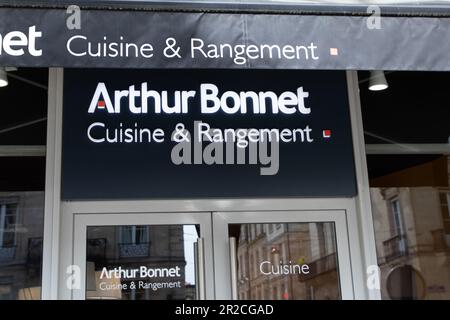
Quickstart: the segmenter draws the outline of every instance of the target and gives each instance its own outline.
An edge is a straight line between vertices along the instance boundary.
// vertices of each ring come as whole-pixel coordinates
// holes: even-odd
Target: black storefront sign
[[[63,152],[62,167],[62,196],[64,200],[103,199],[225,198],[292,197],[350,197],[356,194],[354,163],[345,72],[333,71],[201,70],[96,70],[66,69],[64,77]]]
[[[84,9],[80,12],[80,23],[72,30],[71,15],[60,9],[36,9],[0,8],[0,66],[35,67],[143,68],[247,68],[280,69],[423,70],[449,71],[450,67],[448,56],[450,49],[450,19],[425,17],[381,17],[379,23],[373,24],[374,17],[364,16],[284,15],[228,13],[160,12],[90,10]]]

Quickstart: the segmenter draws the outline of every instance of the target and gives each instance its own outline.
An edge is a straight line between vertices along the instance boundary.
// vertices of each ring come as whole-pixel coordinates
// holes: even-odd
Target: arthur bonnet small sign
[[[222,70],[218,71],[195,70],[65,70],[63,142],[63,199],[116,199],[230,197],[285,197],[354,196],[356,191],[345,72],[307,71]]]

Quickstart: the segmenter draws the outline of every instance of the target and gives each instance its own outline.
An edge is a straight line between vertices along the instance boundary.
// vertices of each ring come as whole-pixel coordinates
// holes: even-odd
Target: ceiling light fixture
[[[388,84],[385,76],[384,71],[379,70],[375,70],[370,72],[369,85],[369,90],[374,91],[379,91],[384,90],[388,88]]]

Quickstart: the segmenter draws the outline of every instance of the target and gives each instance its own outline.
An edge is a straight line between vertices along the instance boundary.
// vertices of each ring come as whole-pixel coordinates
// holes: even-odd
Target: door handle
[[[235,237],[230,237],[229,240],[229,253],[230,259],[231,281],[231,296],[232,300],[238,300],[237,275],[238,271],[237,270],[237,241]]]
[[[194,256],[196,261],[195,266],[195,270],[197,282],[196,289],[196,298],[199,300],[206,300],[205,272],[204,249],[204,243],[203,238],[198,238],[194,245]]]

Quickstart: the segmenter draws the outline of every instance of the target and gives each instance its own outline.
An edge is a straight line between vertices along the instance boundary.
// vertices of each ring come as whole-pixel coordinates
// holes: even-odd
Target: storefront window
[[[86,247],[86,273],[87,277],[86,288],[86,299],[93,300],[101,299],[114,300],[188,300],[197,299],[196,260],[194,249],[194,244],[199,236],[199,227],[195,225],[134,225],[132,226],[96,226],[88,227]]]
[[[369,91],[363,81],[369,73],[360,72],[362,83],[360,88],[370,186],[370,191],[378,261],[381,272],[381,291],[383,299],[450,299],[450,218],[448,208],[450,173],[450,110],[447,84],[450,77],[449,73],[395,72],[387,74],[388,89],[376,92]]]
[[[33,300],[41,298],[42,275],[42,263],[44,212],[45,166],[46,127],[47,108],[47,69],[20,69],[8,68],[8,85],[0,88],[0,267],[0,300]]]

